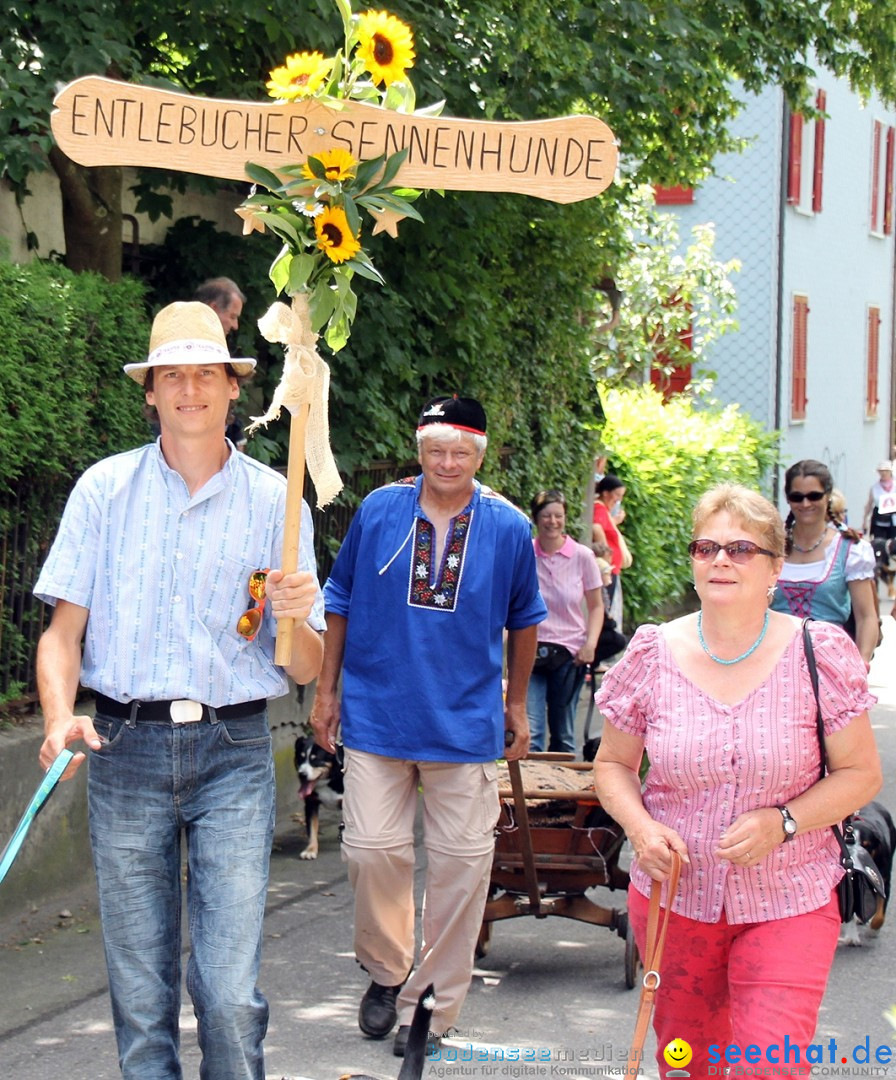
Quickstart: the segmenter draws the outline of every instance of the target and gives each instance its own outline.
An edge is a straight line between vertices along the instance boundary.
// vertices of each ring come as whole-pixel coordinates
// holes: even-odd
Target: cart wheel
[[[628,923],[626,933],[625,958],[625,984],[628,989],[632,989],[636,986],[637,982],[638,971],[641,964],[637,946],[635,942],[633,927]]]
[[[487,955],[490,947],[491,931],[491,923],[487,922],[483,922],[479,932],[474,952],[476,959],[481,959]]]

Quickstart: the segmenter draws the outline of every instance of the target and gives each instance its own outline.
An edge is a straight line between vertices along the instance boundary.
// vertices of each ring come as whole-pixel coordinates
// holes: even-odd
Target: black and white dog
[[[889,898],[893,861],[896,850],[896,829],[891,815],[881,803],[874,801],[867,804],[851,817],[850,822],[857,842],[865,848],[880,872],[887,895],[878,901],[877,911],[867,925],[878,932],[884,924],[886,908]],[[850,945],[859,945],[858,923],[854,921],[843,928],[841,940]]]
[[[300,855],[301,860],[317,859],[319,848],[319,814],[321,804],[331,809],[340,810],[344,791],[343,776],[343,747],[339,745],[335,754],[327,751],[321,747],[308,734],[296,737],[294,755],[295,768],[300,784],[299,793],[304,802],[307,845]]]

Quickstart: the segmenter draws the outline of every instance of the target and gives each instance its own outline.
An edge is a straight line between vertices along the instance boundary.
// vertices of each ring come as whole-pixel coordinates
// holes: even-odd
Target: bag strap
[[[643,1048],[653,1009],[655,996],[661,981],[660,966],[673,899],[677,891],[681,867],[681,858],[677,851],[672,851],[672,869],[668,880],[667,907],[661,908],[662,882],[652,880],[648,914],[645,955],[643,959],[645,970],[634,1034],[629,1054],[629,1068],[635,1070],[630,1075],[636,1075],[640,1067]]]
[[[820,758],[821,766],[820,775],[822,779],[827,775],[828,767],[824,731],[823,717],[820,701],[818,672],[811,637],[808,626],[811,619],[807,618],[802,621],[803,642],[805,655],[816,705],[816,727],[820,750]],[[841,864],[847,869],[853,868],[852,859],[845,842],[843,832],[835,823],[831,827],[841,851]],[[847,821],[846,828],[850,828]]]

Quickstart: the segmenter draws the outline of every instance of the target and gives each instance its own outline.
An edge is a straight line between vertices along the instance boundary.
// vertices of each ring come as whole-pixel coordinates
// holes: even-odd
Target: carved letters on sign
[[[314,99],[274,104],[206,99],[88,75],[69,84],[57,95],[51,120],[54,136],[66,155],[83,165],[140,165],[246,180],[245,163],[250,160],[274,171],[305,161],[309,155],[342,146],[360,161],[407,148],[409,154],[395,182],[411,187],[518,192],[564,203],[596,196],[612,182],[618,154],[610,128],[594,116],[577,116],[528,122],[507,123],[405,114],[349,101],[333,109]]]

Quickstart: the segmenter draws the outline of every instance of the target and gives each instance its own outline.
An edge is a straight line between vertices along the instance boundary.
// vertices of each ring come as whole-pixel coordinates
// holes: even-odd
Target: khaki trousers
[[[430,1028],[440,1033],[455,1025],[471,982],[475,946],[481,926],[493,861],[494,831],[499,812],[495,763],[442,763],[388,758],[346,748],[342,851],[355,897],[355,949],[357,958],[375,982],[385,985],[405,984],[398,1000],[399,1024],[409,1024],[419,996],[431,982],[437,999]],[[418,965],[408,977],[415,961],[414,828],[418,789],[422,785],[424,840],[427,858],[422,916],[422,941]]]

